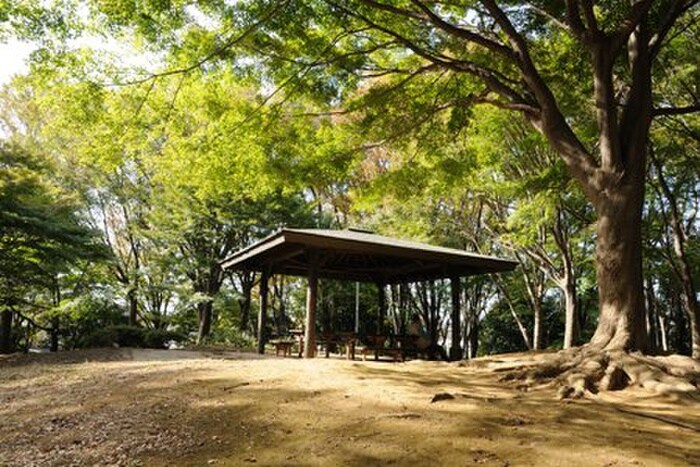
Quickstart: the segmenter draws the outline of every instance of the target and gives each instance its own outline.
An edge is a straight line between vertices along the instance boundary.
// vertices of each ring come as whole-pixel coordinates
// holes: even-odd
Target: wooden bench
[[[270,343],[275,346],[276,356],[280,356],[280,352],[282,352],[283,357],[292,356],[292,348],[295,342],[287,341],[275,341]]]
[[[360,352],[362,356],[363,361],[365,361],[368,354],[375,354],[375,360],[379,360],[378,359],[380,355],[391,356],[394,362],[405,361],[403,350],[399,348],[376,348],[368,346],[360,346]]]
[[[367,355],[373,353],[376,361],[378,360],[380,355],[391,356],[395,362],[404,361],[404,355],[401,348],[394,346],[384,347],[388,337],[384,335],[370,335],[365,338],[367,344],[359,347],[363,360],[366,360]]]

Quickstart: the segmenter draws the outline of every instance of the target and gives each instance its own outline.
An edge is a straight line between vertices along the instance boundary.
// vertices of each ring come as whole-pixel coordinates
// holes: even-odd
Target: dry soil
[[[465,365],[430,362],[349,361],[339,358],[305,360],[240,353],[110,349],[42,355],[12,356],[0,360],[0,465],[324,465],[382,465],[615,466],[700,465],[700,402],[691,398],[653,395],[639,388],[605,393],[575,401],[557,401],[555,389],[530,389],[499,380],[506,370],[536,360],[538,355],[514,354],[475,360]]]

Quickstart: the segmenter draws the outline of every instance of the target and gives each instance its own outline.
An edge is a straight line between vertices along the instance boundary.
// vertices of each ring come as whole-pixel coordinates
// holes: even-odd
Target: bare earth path
[[[299,360],[231,353],[221,354],[120,349],[62,353],[55,355],[13,356],[0,361],[0,465],[252,465],[548,465],[615,466],[700,465],[700,402],[653,395],[635,388],[576,401],[557,402],[554,390],[523,391],[514,383],[498,382],[502,370],[537,356],[511,355],[478,360],[465,366],[430,362],[350,362],[338,359]]]

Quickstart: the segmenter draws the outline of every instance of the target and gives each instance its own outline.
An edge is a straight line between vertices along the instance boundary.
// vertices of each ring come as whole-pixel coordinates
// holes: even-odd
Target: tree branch
[[[444,20],[425,5],[418,0],[411,0],[413,4],[417,6],[423,11],[430,22],[444,31],[450,34],[464,39],[477,44],[502,55],[510,60],[515,61],[515,57],[513,53],[512,49],[489,39],[481,35],[456,26]],[[365,1],[373,1],[371,0],[362,0]]]
[[[563,159],[572,174],[581,184],[589,199],[594,200],[599,196],[600,188],[592,185],[597,167],[595,161],[572,130],[559,109],[555,98],[551,91],[540,75],[531,58],[525,40],[517,31],[503,10],[496,4],[495,0],[480,0],[508,38],[518,58],[518,63],[523,79],[539,103],[541,110],[541,119],[530,119],[533,125],[544,134]]]
[[[337,4],[332,4],[348,14],[353,16],[363,21],[374,28],[392,37],[419,56],[441,67],[459,72],[466,72],[482,79],[488,85],[491,90],[504,97],[520,104],[527,104],[527,102],[519,93],[503,82],[509,79],[499,72],[466,60],[455,59],[428,51],[411,40],[355,11],[351,11]],[[371,0],[361,0],[364,1],[373,1]]]
[[[633,2],[631,13],[621,24],[613,36],[612,49],[616,54],[628,40],[633,31],[637,28],[642,20],[648,13],[653,3],[651,0],[641,0]]]
[[[580,15],[579,2],[578,0],[566,0],[567,20],[571,30],[579,39],[585,42],[587,41],[587,31],[585,26],[583,23]]]
[[[588,30],[593,37],[597,36],[600,32],[597,21],[595,17],[593,4],[593,0],[581,0],[581,5],[583,12],[583,16]]]
[[[114,83],[111,85],[120,86],[138,84],[159,78],[179,74],[186,74],[194,70],[199,68],[211,60],[244,40],[272,17],[284,6],[290,1],[288,0],[281,0],[270,7],[259,19],[249,26],[238,35],[233,35],[227,39],[224,43],[205,56],[188,66],[165,71],[163,72],[151,74],[145,77],[127,81],[122,83]]]
[[[543,8],[541,8],[533,4],[529,4],[524,7],[531,10],[540,16],[549,21],[563,30],[575,35],[572,26],[561,20]]]
[[[654,108],[652,112],[654,117],[659,116],[670,116],[685,115],[700,112],[700,104],[695,104],[682,107],[664,107]]]
[[[670,8],[658,31],[650,38],[649,43],[650,56],[655,57],[661,48],[661,46],[670,31],[678,19],[686,12],[696,5],[700,4],[700,0],[691,0],[689,1],[677,0],[672,8]]]

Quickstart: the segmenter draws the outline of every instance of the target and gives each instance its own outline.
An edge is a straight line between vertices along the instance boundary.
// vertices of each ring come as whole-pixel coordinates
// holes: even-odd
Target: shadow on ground
[[[40,358],[27,365],[0,366],[0,440],[4,448],[0,464],[18,465],[101,464],[188,465],[533,465],[692,465],[700,463],[699,406],[630,390],[610,396],[572,402],[557,402],[554,390],[523,391],[515,385],[498,381],[500,374],[488,365],[459,365],[417,361],[405,363],[351,362],[335,359],[308,360],[219,355],[128,351],[71,366]]]

